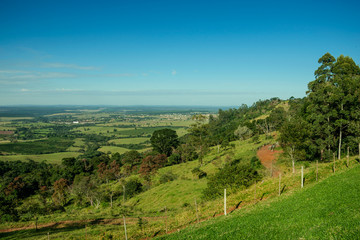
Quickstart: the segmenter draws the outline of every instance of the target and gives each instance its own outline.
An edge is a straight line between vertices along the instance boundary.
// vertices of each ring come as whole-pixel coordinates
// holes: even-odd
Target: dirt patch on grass
[[[271,172],[273,177],[277,177],[278,176],[280,172],[275,166],[276,161],[279,154],[283,152],[278,150],[273,150],[271,149],[272,145],[266,145],[262,147],[257,151],[257,155],[261,162],[263,166]]]

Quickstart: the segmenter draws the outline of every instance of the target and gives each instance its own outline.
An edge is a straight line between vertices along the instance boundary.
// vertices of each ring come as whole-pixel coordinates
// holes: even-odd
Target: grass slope
[[[360,232],[360,202],[358,198],[360,191],[360,167],[358,166],[348,171],[334,175],[326,179],[319,183],[298,191],[291,195],[279,197],[271,203],[265,202],[243,211],[237,211],[233,215],[225,216],[203,223],[197,226],[193,226],[172,235],[162,237],[161,239],[358,239]]]

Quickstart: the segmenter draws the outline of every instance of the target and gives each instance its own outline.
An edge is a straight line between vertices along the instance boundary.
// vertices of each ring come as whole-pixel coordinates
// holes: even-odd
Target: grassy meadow
[[[358,200],[360,189],[360,165],[349,170],[334,175],[316,184],[314,184],[302,190],[297,190],[294,194],[281,196],[271,201],[263,202],[253,206],[243,211],[237,211],[228,216],[224,216],[198,224],[176,233],[159,239],[356,239],[359,237],[360,229],[359,223],[360,219],[360,204]]]

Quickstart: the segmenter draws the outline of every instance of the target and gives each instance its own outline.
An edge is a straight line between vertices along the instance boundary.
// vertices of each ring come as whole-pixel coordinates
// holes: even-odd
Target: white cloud
[[[77,74],[58,72],[47,72],[31,71],[9,70],[0,70],[0,84],[7,85],[16,85],[27,84],[35,82],[42,80],[54,80],[56,79],[75,78],[80,76]]]
[[[80,70],[99,70],[99,68],[92,66],[81,66],[74,64],[55,63],[44,63],[42,66],[42,67],[47,68],[64,68]]]

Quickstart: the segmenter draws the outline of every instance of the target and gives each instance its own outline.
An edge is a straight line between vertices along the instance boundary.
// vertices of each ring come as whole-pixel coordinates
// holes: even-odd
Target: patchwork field
[[[44,154],[32,155],[16,155],[0,156],[0,161],[22,161],[33,160],[38,162],[45,161],[45,160],[49,163],[60,164],[62,159],[65,158],[76,157],[80,155],[82,153],[76,152],[61,152],[59,153]]]

